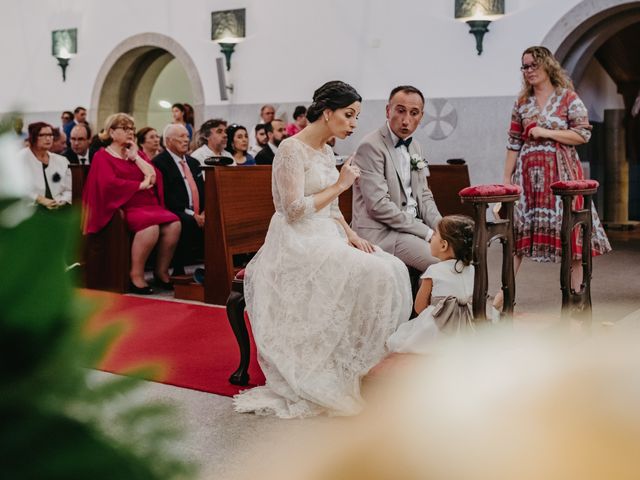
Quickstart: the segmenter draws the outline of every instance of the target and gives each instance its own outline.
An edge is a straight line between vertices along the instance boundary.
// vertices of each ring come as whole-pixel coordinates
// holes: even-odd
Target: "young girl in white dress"
[[[419,315],[412,320],[401,325],[398,329],[388,340],[389,351],[403,353],[428,353],[433,350],[434,344],[439,336],[473,330],[472,301],[474,281],[474,268],[471,264],[474,223],[471,218],[461,215],[452,215],[443,217],[429,242],[432,255],[441,261],[430,266],[422,276],[422,283],[416,296],[414,309]]]

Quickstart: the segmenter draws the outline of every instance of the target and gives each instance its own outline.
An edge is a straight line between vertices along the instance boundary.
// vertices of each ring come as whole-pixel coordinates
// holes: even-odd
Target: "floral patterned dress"
[[[552,193],[550,186],[555,181],[585,179],[575,147],[562,144],[550,139],[534,139],[525,134],[534,126],[557,130],[572,130],[588,141],[591,135],[586,107],[575,92],[567,89],[559,89],[548,98],[541,112],[534,96],[516,102],[513,109],[507,148],[519,152],[512,182],[523,187],[523,194],[515,209],[514,218],[516,254],[544,262],[559,262],[561,257],[561,240],[562,206],[561,199]],[[594,256],[608,252],[612,249],[592,203],[591,208],[593,221],[592,250]],[[578,225],[572,234],[572,244],[574,259],[580,259],[582,251],[581,238]],[[574,209],[583,209],[584,198],[580,196],[574,200]]]

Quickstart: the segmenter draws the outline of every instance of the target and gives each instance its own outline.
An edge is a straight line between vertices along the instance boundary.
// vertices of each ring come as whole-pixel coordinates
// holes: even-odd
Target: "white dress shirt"
[[[173,153],[171,150],[167,149],[167,150],[176,164],[179,171],[182,176],[184,182],[188,197],[189,201],[189,208],[184,210],[185,212],[192,215],[194,214],[193,205],[193,199],[191,189],[184,171],[182,161],[184,161],[185,168],[189,168],[185,158],[183,156],[182,158]]]
[[[89,152],[88,150],[83,154],[76,154],[78,159],[78,162],[81,164],[90,165]],[[83,161],[84,158],[84,163]]]
[[[417,203],[412,194],[411,179],[411,168],[410,155],[406,146],[405,145],[401,145],[395,148],[395,150],[397,157],[400,161],[402,186],[403,186],[407,200],[406,211],[415,217],[417,216]],[[396,145],[399,139],[393,132],[387,121],[387,126],[389,130],[393,144]]]

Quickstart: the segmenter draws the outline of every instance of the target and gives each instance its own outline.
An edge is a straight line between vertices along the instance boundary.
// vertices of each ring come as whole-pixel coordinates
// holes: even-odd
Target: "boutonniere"
[[[55,172],[52,177],[52,181],[55,182],[55,183],[60,182],[61,178],[60,174],[57,172]]]
[[[423,159],[420,155],[416,154],[412,154],[410,157],[410,162],[412,171],[413,170],[420,171],[427,167],[427,163],[425,159]]]

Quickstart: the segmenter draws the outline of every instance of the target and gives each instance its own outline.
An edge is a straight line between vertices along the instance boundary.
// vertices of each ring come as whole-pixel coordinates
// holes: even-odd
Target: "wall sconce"
[[[483,39],[485,34],[489,31],[488,27],[491,21],[499,18],[504,15],[504,0],[455,0],[455,18],[467,23],[470,28],[469,32],[475,36],[478,55],[481,55],[483,48]]]
[[[58,61],[58,65],[61,66],[63,82],[66,81],[66,71],[70,58],[77,53],[77,29],[66,29],[64,30],[57,30],[52,32],[52,54]]]
[[[234,9],[236,10],[217,11],[211,13],[212,27],[212,40],[220,45],[222,54],[224,54],[226,62],[226,70],[229,71],[231,64],[231,57],[235,49],[235,45],[243,40],[245,36],[245,9]]]

